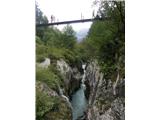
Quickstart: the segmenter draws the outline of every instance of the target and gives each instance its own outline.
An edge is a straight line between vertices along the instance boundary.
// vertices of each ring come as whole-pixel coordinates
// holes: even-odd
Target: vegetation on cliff
[[[57,60],[62,59],[66,61],[70,66],[80,68],[82,62],[88,62],[88,63],[94,59],[98,61],[101,71],[104,75],[104,80],[108,81],[109,79],[115,82],[118,75],[121,80],[125,78],[125,22],[125,8],[124,1],[119,2],[115,1],[96,1],[100,3],[100,7],[96,17],[107,17],[108,19],[101,21],[94,21],[91,27],[87,36],[84,40],[79,43],[77,41],[75,32],[70,25],[64,27],[63,31],[59,31],[56,27],[36,27],[36,63],[41,63],[47,58],[51,59],[51,63],[48,68],[44,69],[40,67],[36,66],[36,120],[53,119],[58,120],[58,116],[62,118],[67,118],[68,120],[71,116],[65,107],[64,102],[58,102],[62,100],[58,96],[52,96],[41,90],[40,86],[44,84],[52,90],[59,94],[58,86],[65,87],[65,83],[63,77],[59,73],[56,67]],[[36,4],[36,23],[48,23],[47,17],[43,13]],[[49,118],[54,115],[54,118]],[[106,81],[106,86],[108,84]],[[55,111],[58,110],[59,112]]]
[[[126,77],[124,76],[125,58],[125,26],[125,3],[124,1],[120,2],[112,1],[102,1],[100,4],[99,13],[98,11],[97,17],[105,17],[109,18],[105,20],[100,22],[101,21],[94,21],[89,31],[88,35],[84,41],[82,41],[81,45],[81,49],[85,50],[84,51],[84,54],[88,54],[86,56],[90,59],[98,59],[99,63],[100,66],[101,64],[101,70],[104,74],[106,79],[116,80],[115,75],[116,77],[118,72],[119,73],[121,78],[122,78]]]
[[[63,59],[66,62],[71,66],[76,66],[80,65],[81,61],[80,56],[80,52],[76,49],[77,44],[78,44],[76,39],[75,32],[70,25],[66,25],[62,31],[60,31],[54,27],[37,27],[36,30],[36,83],[36,119],[39,120],[53,119],[55,120],[66,119],[70,120],[71,118],[71,113],[72,113],[66,102],[59,96],[61,94],[59,90],[59,87],[63,88],[67,87],[64,81],[64,77],[61,75],[57,69],[57,60]],[[48,21],[45,15],[43,15],[43,12],[39,9],[37,5],[36,6],[36,23],[48,23]],[[47,68],[43,68],[38,65],[39,64],[45,61],[46,57],[50,59],[50,64]],[[57,94],[52,94],[52,93],[56,93]]]

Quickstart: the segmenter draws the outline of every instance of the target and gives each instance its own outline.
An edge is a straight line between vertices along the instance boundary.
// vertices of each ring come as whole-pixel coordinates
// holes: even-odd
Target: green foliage
[[[52,108],[53,100],[49,97],[43,93],[36,91],[36,118],[39,119],[48,111]]]
[[[36,83],[40,82],[48,87],[52,90],[56,91],[57,93],[59,92],[58,85],[62,87],[66,87],[64,83],[63,78],[58,70],[57,71],[56,65],[56,61],[60,59],[64,59],[65,61],[71,65],[75,65],[78,61],[76,55],[77,54],[75,46],[76,44],[76,40],[75,33],[71,26],[65,26],[62,32],[57,29],[54,27],[36,27],[36,64],[37,62],[36,69]],[[70,117],[69,118],[70,120],[71,116],[71,111],[69,111],[69,108],[66,108],[66,104],[64,101],[60,102],[60,99],[47,95],[47,92],[39,89],[36,86],[36,119],[39,120],[43,120],[47,119],[45,117],[49,118],[52,117],[58,120],[58,118],[66,119],[66,116]],[[47,23],[48,21],[46,17],[47,16],[44,16],[42,11],[38,8],[38,5],[36,5],[36,24],[38,24]],[[41,68],[38,64],[44,61],[45,59],[46,58],[50,58],[51,62],[51,65],[47,68]],[[61,111],[65,111],[63,112],[58,114],[52,110],[55,107],[59,106]],[[54,116],[49,115],[53,112]],[[39,87],[40,88],[41,84]],[[59,115],[57,116],[54,115]]]
[[[47,53],[48,51],[48,56],[51,60],[54,59],[52,60],[57,60],[63,58],[64,58],[64,54],[63,56],[64,52],[63,49],[64,51],[63,47],[62,49],[51,47],[49,47]]]
[[[63,47],[67,48],[68,49],[73,49],[75,44],[76,44],[76,37],[75,36],[76,34],[73,29],[70,25],[68,25],[64,27],[63,32],[62,41],[63,39]]]
[[[36,43],[40,45],[44,44],[42,40],[41,41],[40,37],[36,36]]]
[[[52,110],[46,114],[45,113],[44,119],[47,120],[71,120],[72,118],[72,112],[68,105],[67,106],[67,102],[61,99],[59,99],[58,104],[57,103],[56,107],[52,108],[54,109]]]
[[[59,98],[55,97],[48,96],[48,95],[42,92],[37,89],[36,90],[36,119],[39,120],[44,120],[43,116],[48,112],[59,104],[59,102],[58,104]]]
[[[42,62],[46,59],[44,58],[47,57],[46,50],[47,52],[47,47],[42,44],[37,43],[36,46],[36,61],[38,62]]]
[[[48,27],[36,28],[36,62],[42,62],[46,58],[51,58],[51,64],[48,69],[44,69],[37,67],[36,72],[36,80],[47,84],[49,88],[57,90],[57,83],[61,86],[65,86],[64,83],[63,78],[57,70],[56,67],[56,61],[60,59],[64,59],[70,66],[76,66],[81,68],[81,62],[89,62],[93,59],[97,59],[106,80],[110,79],[115,81],[118,71],[121,79],[125,77],[125,12],[124,1],[119,2],[117,1],[104,1],[102,0],[100,6],[97,17],[109,17],[109,19],[102,21],[94,21],[90,29],[87,37],[82,41],[78,44],[76,41],[75,33],[73,29],[70,25],[65,26],[62,32],[57,29],[53,27]],[[41,120],[46,112],[50,111],[53,106],[57,104],[57,105],[61,104],[56,101],[57,99],[52,98],[44,93],[37,90],[36,95],[36,111],[36,116],[38,120]],[[43,15],[42,11],[36,5],[36,23],[46,23],[48,22],[47,18]]]
[[[88,41],[85,41],[85,40],[75,45],[74,54],[75,52],[75,57],[77,61],[82,61],[80,62],[84,61],[88,62],[87,61],[89,62],[89,60],[93,54],[94,50],[93,52],[92,50],[92,54],[90,54],[91,52],[88,51],[91,51],[91,47],[90,49],[88,42],[87,44]]]
[[[35,7],[37,8],[35,9],[36,15],[36,24],[39,24],[48,23],[48,20],[46,16],[44,15],[43,14],[43,13],[40,9],[37,3],[36,3]],[[37,28],[36,26],[36,35],[40,37],[42,40],[44,32],[47,28],[48,27],[42,27],[44,28],[40,27]]]
[[[36,58],[37,56],[36,60],[38,63],[39,61],[39,63],[44,61],[45,60],[45,56],[41,55],[37,55]]]
[[[86,55],[91,59],[98,59],[99,63],[101,67],[101,70],[104,74],[106,79],[110,79],[115,80],[115,75],[116,77],[118,70],[120,73],[120,77],[124,78],[124,70],[125,64],[124,66],[125,46],[125,33],[124,8],[124,1],[119,2],[115,1],[101,1],[101,5],[99,10],[98,13],[99,17],[108,17],[110,18],[104,21],[94,21],[89,31],[89,33],[87,37],[83,42],[83,46],[82,49],[84,48],[87,53]]]
[[[61,84],[61,79],[54,73],[49,69],[45,69],[39,68],[37,66],[36,73],[36,80],[39,81],[46,83],[51,89],[56,89],[57,88],[57,84]]]
[[[62,59],[66,60],[69,64],[73,64],[76,62],[75,53],[76,38],[75,34],[76,35],[72,27],[73,26],[68,25],[66,26],[65,26],[62,32],[57,29],[53,27],[37,27],[36,30],[36,62],[41,62],[47,57],[48,57],[52,60],[50,61],[53,62],[58,59]],[[38,5],[36,5],[36,22],[40,24],[41,23],[45,23],[45,19],[46,19],[42,12],[38,7]]]
[[[38,4],[36,2],[35,6],[36,4],[35,8],[36,7],[35,11],[36,9],[36,24],[48,23],[48,20],[46,16],[44,15],[43,14],[43,13],[39,8]]]
[[[47,28],[44,33],[43,35],[43,39],[42,39],[44,42],[46,46],[55,47],[59,48],[63,46],[61,45],[62,43],[62,39],[61,41],[62,34],[58,29],[54,28]]]

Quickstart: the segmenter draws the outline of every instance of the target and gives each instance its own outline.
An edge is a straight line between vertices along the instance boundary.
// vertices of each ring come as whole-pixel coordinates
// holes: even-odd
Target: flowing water
[[[73,120],[78,120],[76,119],[84,115],[84,113],[87,107],[87,102],[84,92],[86,88],[85,87],[84,80],[85,82],[85,73],[86,73],[85,69],[85,65],[82,65],[82,67],[84,71],[84,72],[81,82],[81,87],[73,94],[71,103],[72,105],[73,111],[72,109]]]

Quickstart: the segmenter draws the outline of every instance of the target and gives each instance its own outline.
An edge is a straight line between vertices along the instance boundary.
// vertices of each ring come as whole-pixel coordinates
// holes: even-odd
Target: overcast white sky
[[[95,0],[36,0],[38,3],[40,8],[43,12],[48,18],[49,21],[52,14],[53,15],[54,15],[56,19],[57,22],[57,20],[59,21],[72,20],[81,19],[81,12],[85,19],[86,18],[92,18],[92,13],[94,9],[96,12],[97,8],[94,6],[93,5],[93,1]],[[89,28],[91,24],[91,22],[89,22],[85,23],[71,24],[76,31],[81,30],[79,29]],[[65,26],[62,25],[59,25],[58,28],[61,29]]]

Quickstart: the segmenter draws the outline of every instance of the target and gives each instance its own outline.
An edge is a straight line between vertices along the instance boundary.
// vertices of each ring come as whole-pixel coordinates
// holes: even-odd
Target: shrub
[[[36,90],[36,119],[39,120],[44,120],[43,117],[46,113],[53,109],[55,108],[53,107],[57,107],[59,103],[58,104],[59,98],[58,97],[54,97],[48,96],[48,95],[44,93],[39,91],[40,90]]]
[[[61,84],[61,79],[54,73],[48,69],[44,69],[40,68],[37,67],[36,72],[36,80],[46,83],[51,89],[56,89],[57,88],[57,84]]]

